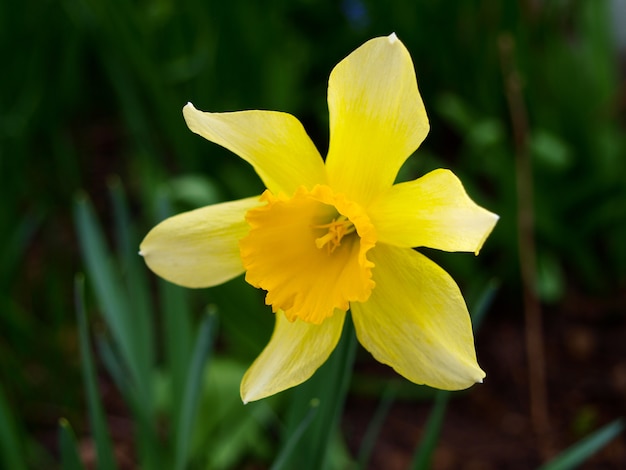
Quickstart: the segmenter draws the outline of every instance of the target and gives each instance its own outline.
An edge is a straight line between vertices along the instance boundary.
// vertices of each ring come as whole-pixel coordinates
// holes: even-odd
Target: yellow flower
[[[268,345],[246,373],[240,386],[243,402],[258,400],[304,382],[323,364],[337,344],[348,308],[351,312],[358,340],[377,359],[413,382],[449,390],[467,388],[486,376],[477,364],[469,315],[459,288],[444,270],[412,248],[421,246],[450,251],[478,252],[499,217],[473,203],[452,171],[439,169],[413,181],[393,185],[399,168],[427,136],[429,126],[410,55],[395,34],[367,41],[335,67],[329,78],[330,147],[325,162],[296,118],[284,113],[258,110],[226,113],[204,113],[187,104],[182,111],[190,130],[228,149],[251,164],[268,188],[261,196],[209,206],[169,218],[153,228],[140,246],[147,265],[157,274],[174,283],[193,288],[218,285],[245,272],[247,283],[267,291],[266,302],[275,313],[275,328]]]

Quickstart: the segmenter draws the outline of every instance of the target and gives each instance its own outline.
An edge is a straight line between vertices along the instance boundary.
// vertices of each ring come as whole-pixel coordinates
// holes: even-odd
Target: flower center
[[[291,198],[266,191],[260,198],[268,204],[249,210],[245,217],[251,228],[248,235],[240,241],[240,254],[246,273],[246,280],[254,286],[267,291],[266,304],[271,305],[274,312],[283,311],[289,320],[294,321],[298,318],[308,322],[318,324],[333,314],[336,309],[347,310],[351,301],[363,302],[368,299],[374,284],[371,278],[372,264],[365,255],[376,243],[375,231],[366,213],[359,205],[332,191],[330,187],[318,184],[311,191],[301,186]]]
[[[341,245],[341,241],[344,236],[355,232],[356,230],[354,225],[346,216],[340,215],[332,220],[330,223],[318,225],[314,225],[313,228],[322,229],[328,229],[326,235],[315,239],[315,243],[318,249],[326,247],[328,255],[332,253]]]

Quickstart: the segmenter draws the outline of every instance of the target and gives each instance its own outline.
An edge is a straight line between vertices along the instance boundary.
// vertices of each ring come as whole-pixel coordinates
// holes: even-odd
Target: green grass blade
[[[296,446],[300,441],[303,435],[310,425],[315,416],[319,406],[319,400],[315,399],[310,401],[310,403],[308,412],[283,446],[281,451],[270,468],[270,470],[282,470],[285,466],[289,457],[293,452]]]
[[[109,338],[102,335],[96,336],[97,348],[98,353],[108,372],[113,379],[117,387],[125,398],[126,402],[134,412],[135,416],[140,423],[148,423],[150,418],[146,413],[146,409],[141,403],[142,397],[137,394],[128,376],[128,373],[115,348]],[[145,438],[153,434],[152,429],[146,427],[141,434],[140,439]],[[159,452],[153,448],[152,453]]]
[[[437,444],[444,419],[448,400],[450,396],[450,392],[441,390],[438,390],[435,397],[433,408],[427,422],[424,433],[413,457],[412,463],[410,468],[414,470],[426,470],[430,468],[431,459]]]
[[[132,229],[133,225],[129,212],[125,194],[118,179],[114,178],[109,184],[110,193],[113,207],[114,220],[119,257],[122,263],[122,268],[129,306],[132,313],[133,332],[132,336],[138,364],[141,375],[140,381],[147,384],[151,382],[152,365],[154,360],[154,331],[151,319],[150,290],[147,282],[145,265],[138,253],[139,242]],[[152,397],[143,396],[142,400],[147,400]],[[150,391],[152,387],[148,386],[144,389]],[[146,408],[151,409],[150,404]]]
[[[75,212],[76,223],[86,264],[105,318],[113,334],[114,343],[110,349],[107,365],[133,408],[137,422],[137,451],[145,468],[157,468],[162,459],[163,448],[159,445],[155,430],[153,411],[153,387],[154,333],[150,313],[149,289],[145,275],[145,270],[137,251],[138,242],[133,241],[132,226],[124,194],[119,183],[113,182],[110,186],[114,218],[114,225],[119,252],[120,269],[111,261],[112,255],[107,248],[103,234],[91,207],[85,197],[77,202]]]
[[[619,419],[607,425],[570,447],[555,458],[541,467],[540,470],[565,470],[572,469],[577,467],[621,433],[624,427],[623,421]]]
[[[84,470],[84,467],[79,457],[76,440],[72,429],[68,421],[64,418],[62,418],[59,423],[59,445],[61,457],[61,470]]]
[[[187,291],[181,287],[159,280],[160,305],[163,321],[163,333],[165,360],[170,381],[170,391],[173,398],[170,402],[170,410],[173,422],[178,422],[186,381],[186,372],[192,356],[193,337],[190,317],[191,317]]]
[[[346,315],[346,320],[338,346],[333,354],[334,358],[329,363],[329,373],[327,377],[330,381],[325,383],[320,394],[320,410],[318,414],[319,418],[314,421],[311,427],[314,434],[314,440],[311,447],[314,451],[311,460],[311,469],[327,468],[332,438],[336,438],[336,433],[339,423],[350,384],[356,351],[356,336],[350,315]],[[335,386],[328,386],[329,382]]]
[[[182,402],[181,398],[184,394],[187,369],[191,359],[193,343],[192,315],[189,303],[188,290],[163,280],[159,279],[158,284],[159,297],[160,301],[159,306],[163,321],[162,327],[166,369],[168,373],[170,393],[173,398],[168,403],[172,422],[177,423],[180,416]],[[157,221],[163,220],[170,216],[173,211],[170,205],[170,199],[167,191],[159,191],[155,202],[157,217]]]
[[[366,469],[373,449],[385,419],[397,395],[397,388],[392,384],[388,384],[383,391],[379,404],[370,422],[362,440],[359,450],[357,460],[359,469]]]
[[[186,373],[192,352],[193,339],[191,316],[191,310],[189,304],[188,290],[163,280],[159,280],[160,305],[164,323],[163,332],[167,369],[170,375],[172,395],[176,397],[182,397],[185,385]],[[172,215],[169,197],[165,191],[159,191],[156,201],[158,220],[163,220]],[[174,422],[178,420],[179,409],[172,410]]]
[[[143,402],[143,397],[138,394],[129,377],[128,371],[111,341],[108,337],[99,334],[97,338],[97,349],[100,357],[119,390],[134,413],[136,428],[136,445],[142,468],[151,469],[162,468],[164,447],[159,444],[159,439],[156,435],[152,416]]]
[[[189,446],[202,385],[205,366],[212,352],[213,344],[217,329],[217,314],[209,310],[202,323],[196,340],[191,363],[188,370],[186,385],[182,399],[179,420],[176,427],[175,460],[175,470],[181,470],[185,468]]]
[[[129,405],[134,409],[136,406],[136,398],[133,393],[132,382],[129,377],[128,369],[124,365],[110,338],[102,334],[96,334],[95,339],[98,356],[104,365],[107,371],[113,380],[117,388],[121,393]]]
[[[26,470],[26,464],[22,457],[21,444],[17,428],[8,403],[1,388],[0,389],[0,467],[9,469],[22,470]]]
[[[491,279],[484,288],[479,298],[472,304],[471,315],[472,323],[474,334],[477,333],[492,303],[499,288],[500,284],[498,280]]]
[[[312,399],[319,399],[319,408],[313,421],[306,432],[305,437],[298,442],[288,459],[285,468],[312,469],[329,468],[331,455],[331,445],[337,437],[337,429],[352,375],[352,369],[356,352],[356,337],[351,319],[348,314],[340,340],[335,350],[323,366],[306,382],[294,389],[288,415],[287,425],[284,431],[286,443],[302,421]]]
[[[133,317],[126,300],[120,279],[116,274],[104,238],[103,233],[97,221],[91,205],[86,197],[82,196],[77,199],[74,208],[74,217],[80,243],[89,278],[95,290],[96,295],[102,308],[102,313],[110,329],[124,359],[127,363],[135,385],[141,389],[147,386],[140,379],[142,375],[139,363],[139,358],[133,343],[132,329],[129,323]]]
[[[107,426],[102,403],[99,396],[97,379],[88,331],[84,300],[84,278],[81,274],[75,278],[75,304],[77,315],[79,341],[82,360],[81,362],[87,398],[88,409],[92,431],[96,444],[99,470],[112,470],[117,468],[114,459],[113,449]]]
[[[341,339],[334,354],[335,358],[330,363],[330,378],[335,386],[325,387],[319,401],[324,401],[327,406],[320,406],[320,418],[315,424],[319,451],[313,454],[317,458],[314,468],[326,468],[331,441],[335,436],[342,414],[352,375],[357,343],[355,331],[350,315],[347,315]]]

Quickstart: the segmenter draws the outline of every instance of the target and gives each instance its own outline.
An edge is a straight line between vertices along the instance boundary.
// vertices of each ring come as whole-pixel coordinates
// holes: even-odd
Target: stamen
[[[348,218],[342,215],[340,215],[333,219],[330,223],[318,225],[314,225],[313,228],[320,229],[328,229],[328,232],[315,240],[316,247],[320,249],[325,246],[328,254],[333,253],[337,247],[341,246],[341,241],[344,236],[355,232],[356,228]]]
[[[338,311],[348,311],[351,302],[366,302],[375,284],[372,278],[373,264],[365,254],[376,245],[375,230],[366,213],[357,203],[347,200],[343,194],[334,194],[330,186],[316,185],[310,191],[303,186],[299,187],[291,198],[283,194],[276,196],[266,190],[262,200],[268,204],[252,208],[246,214],[246,220],[250,227],[248,234],[240,240],[240,253],[243,266],[246,270],[246,281],[256,287],[267,291],[265,302],[272,307],[273,312],[283,311],[288,320],[293,321],[297,319],[313,324],[320,324]]]

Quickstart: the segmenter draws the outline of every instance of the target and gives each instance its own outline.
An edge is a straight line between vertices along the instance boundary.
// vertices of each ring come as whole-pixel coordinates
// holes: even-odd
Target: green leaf
[[[9,469],[22,470],[26,470],[26,464],[22,457],[21,444],[17,429],[8,402],[3,393],[2,388],[0,388],[0,467]]]
[[[622,420],[618,419],[607,425],[570,447],[552,460],[541,467],[540,470],[566,470],[575,468],[580,465],[586,460],[616,437],[624,429],[624,424]]]
[[[298,442],[290,456],[285,460],[286,464],[285,468],[311,469],[330,468],[331,449],[336,449],[333,445],[338,435],[337,430],[351,378],[357,342],[353,324],[348,314],[344,327],[341,338],[337,347],[325,364],[315,373],[313,377],[293,390],[292,400],[288,412],[288,423],[284,431],[285,438],[283,442],[287,442],[299,427],[312,399],[319,399],[319,408],[303,439]]]
[[[96,445],[99,470],[112,470],[117,468],[114,459],[113,449],[107,426],[104,412],[98,390],[98,383],[92,353],[88,330],[84,301],[84,279],[83,275],[77,275],[75,281],[75,305],[77,316],[80,349],[82,358],[81,362],[86,392],[90,422]]]
[[[160,296],[160,306],[163,322],[163,334],[165,358],[172,399],[169,404],[173,422],[178,422],[180,411],[182,403],[180,399],[184,394],[187,369],[191,359],[193,342],[193,331],[187,290],[179,286],[160,280],[158,284]]]
[[[79,457],[76,440],[70,424],[65,418],[62,418],[59,423],[59,445],[61,457],[61,466],[62,470],[84,470],[84,467]]]
[[[213,349],[213,344],[217,328],[217,314],[210,310],[205,317],[198,333],[192,357],[192,361],[188,371],[186,385],[182,399],[181,411],[176,428],[176,434],[174,468],[178,470],[184,469],[187,457],[193,427],[202,384],[203,372],[207,361]]]
[[[115,271],[104,238],[103,233],[97,221],[91,205],[86,197],[81,197],[76,200],[74,208],[74,216],[79,240],[89,279],[93,286],[107,324],[110,329],[124,359],[127,363],[134,382],[136,386],[145,388],[146,384],[141,382],[142,375],[140,371],[139,359],[133,339],[133,329],[129,323],[133,317],[119,277]]]
[[[114,259],[107,247],[104,236],[90,203],[86,197],[79,197],[76,202],[74,209],[75,222],[88,274],[88,278],[93,287],[104,318],[111,332],[114,342],[114,348],[121,359],[121,368],[128,377],[129,385],[126,389],[126,397],[134,403],[139,425],[143,430],[137,433],[137,443],[138,451],[145,463],[158,461],[159,448],[154,430],[152,387],[152,326],[148,315],[146,301],[131,300],[147,296],[148,288],[136,280],[142,276],[137,266],[127,276],[127,283],[123,283],[121,274],[112,261]],[[125,210],[121,195],[114,193],[116,218],[118,237],[122,246],[122,252],[131,250],[130,234],[122,226],[130,223],[127,216],[123,215]],[[129,256],[138,257],[127,253],[125,266],[133,266],[136,260],[129,261]]]
[[[138,254],[139,241],[134,233],[132,221],[129,212],[125,194],[118,178],[114,178],[108,183],[113,207],[114,224],[119,257],[126,295],[128,305],[130,309],[133,328],[132,339],[137,361],[141,375],[140,380],[149,383],[151,370],[154,359],[154,329],[151,316],[150,291],[146,277],[147,271],[142,258]],[[148,399],[144,395],[143,400]]]
[[[296,446],[300,441],[304,433],[309,427],[312,421],[315,416],[319,406],[319,399],[312,399],[309,405],[309,409],[307,413],[283,446],[279,454],[270,468],[270,470],[280,470],[284,468],[288,459],[292,454]]]

